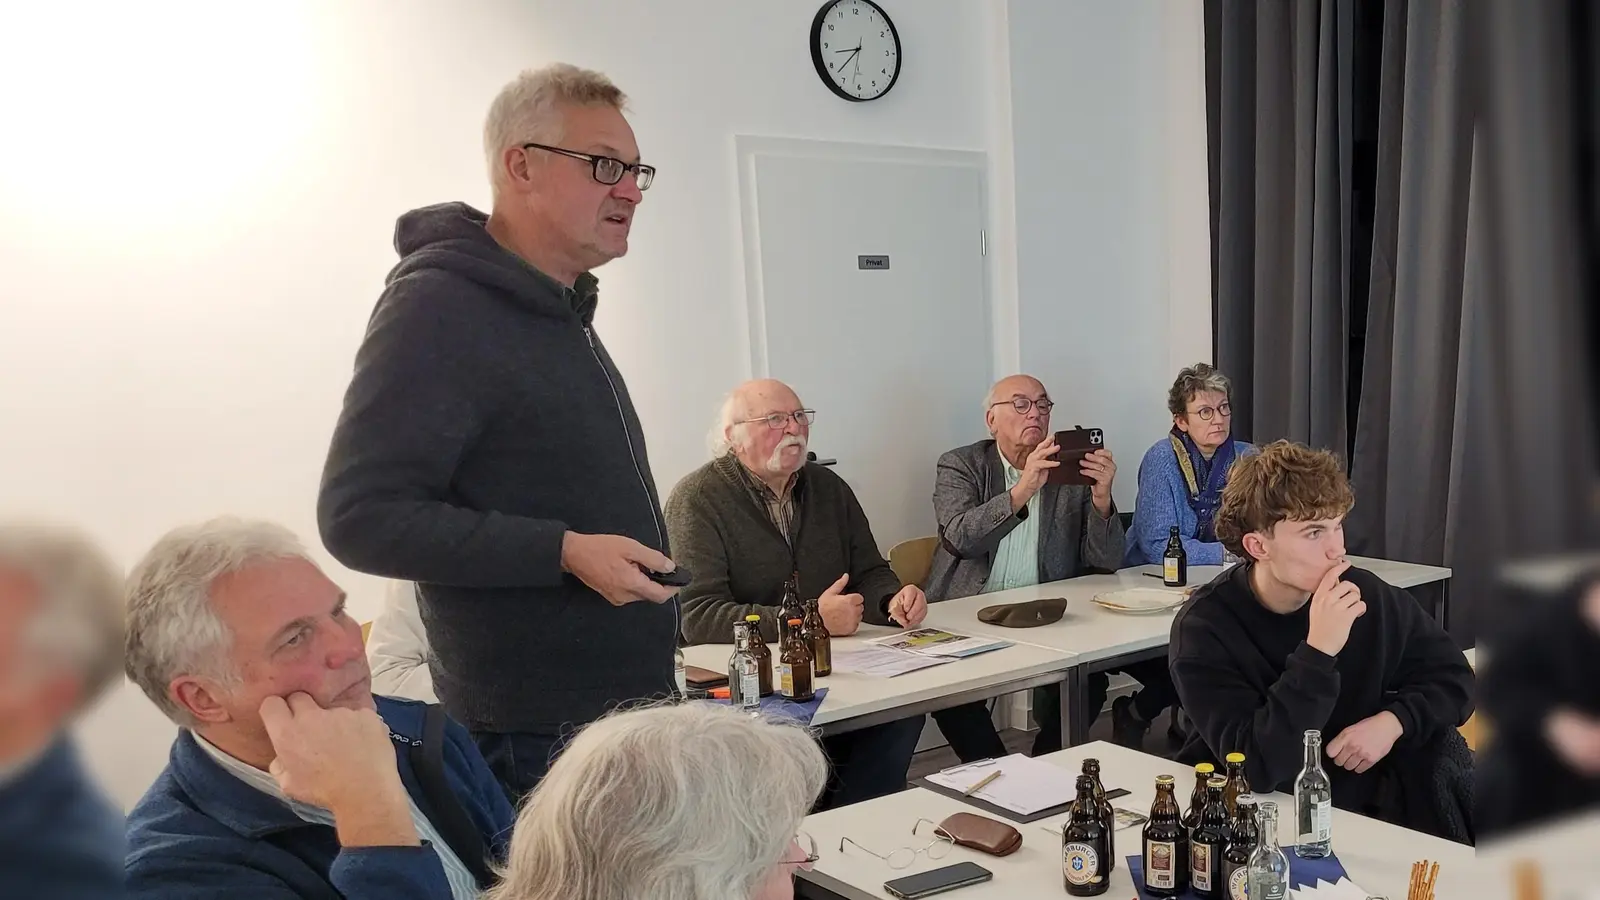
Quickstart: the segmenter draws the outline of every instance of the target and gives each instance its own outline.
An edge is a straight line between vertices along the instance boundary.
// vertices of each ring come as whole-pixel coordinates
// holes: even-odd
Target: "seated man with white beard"
[[[681,591],[683,636],[691,643],[732,643],[734,625],[752,613],[760,615],[763,637],[770,643],[777,639],[777,619],[786,580],[797,571],[801,599],[816,598],[828,631],[837,637],[854,634],[863,620],[877,625],[917,626],[926,615],[926,599],[916,585],[902,585],[880,553],[863,510],[847,483],[827,468],[807,462],[807,442],[815,411],[804,408],[794,391],[779,381],[761,380],[740,385],[726,400],[711,440],[717,458],[679,481],[665,507],[673,559],[690,572],[691,583]],[[836,807],[902,790],[923,719],[915,717],[823,739],[834,768],[821,807]]]

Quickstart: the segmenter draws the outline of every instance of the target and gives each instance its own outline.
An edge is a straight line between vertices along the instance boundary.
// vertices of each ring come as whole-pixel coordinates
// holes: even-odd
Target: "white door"
[[[883,553],[900,540],[935,533],[931,499],[937,458],[944,451],[984,437],[982,402],[992,377],[991,326],[981,239],[984,225],[984,156],[978,153],[740,137],[739,141],[754,372],[789,382],[817,415],[810,446],[821,457],[838,459],[836,471],[849,482],[865,510]]]

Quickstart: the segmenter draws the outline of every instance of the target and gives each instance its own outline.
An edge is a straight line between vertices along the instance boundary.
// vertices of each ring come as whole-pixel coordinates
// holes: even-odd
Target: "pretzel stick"
[[[1427,883],[1427,891],[1426,900],[1434,900],[1434,889],[1440,869],[1440,864],[1435,861],[1432,865],[1430,874]]]
[[[1414,862],[1411,869],[1410,881],[1408,887],[1407,900],[1420,900],[1419,891],[1419,869],[1422,863],[1418,862]]]

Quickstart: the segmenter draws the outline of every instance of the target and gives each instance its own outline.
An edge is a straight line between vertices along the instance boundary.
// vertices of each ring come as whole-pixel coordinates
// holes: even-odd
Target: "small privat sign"
[[[858,255],[858,268],[862,270],[888,270],[890,267],[890,257],[887,255]]]

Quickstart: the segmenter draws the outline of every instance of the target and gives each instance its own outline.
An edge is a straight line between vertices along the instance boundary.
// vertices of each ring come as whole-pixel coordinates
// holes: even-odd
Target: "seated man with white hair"
[[[128,581],[126,663],[128,676],[181,728],[166,768],[128,817],[126,875],[130,897],[210,898],[229,893],[251,898],[417,898],[469,900],[491,885],[492,867],[503,855],[514,811],[467,732],[432,706],[373,695],[359,626],[345,611],[345,594],[323,574],[291,532],[273,524],[221,519],[168,533],[139,563]]]
[[[93,785],[64,731],[116,679],[120,665],[123,624],[120,571],[83,535],[52,526],[0,524],[0,883],[6,896],[95,900],[121,893],[124,818]]]
[[[827,629],[835,637],[854,634],[863,620],[878,625],[919,626],[928,611],[921,589],[914,585],[903,585],[880,553],[864,511],[846,482],[827,468],[807,461],[807,444],[814,411],[804,408],[792,388],[773,379],[742,384],[727,397],[712,435],[716,459],[680,480],[666,503],[667,528],[675,560],[686,568],[692,581],[679,594],[683,607],[683,636],[691,643],[732,643],[734,625],[752,613],[760,615],[762,636],[770,643],[778,638],[777,620],[785,582],[797,572],[801,598],[816,598]],[[823,739],[836,771],[823,805],[832,808],[902,790],[923,720],[918,716]]]
[[[488,894],[488,900],[734,900],[792,900],[794,870],[809,867],[818,858],[815,843],[798,829],[825,782],[826,762],[806,731],[787,722],[750,717],[708,702],[616,712],[584,728],[557,760],[519,814],[502,883]]]

